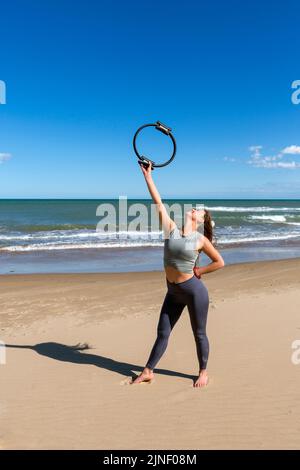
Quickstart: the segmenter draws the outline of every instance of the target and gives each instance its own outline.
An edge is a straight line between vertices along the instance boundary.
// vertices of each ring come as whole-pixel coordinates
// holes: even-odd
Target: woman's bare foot
[[[143,382],[148,382],[152,380],[154,375],[153,370],[148,368],[144,368],[144,369],[140,375],[135,379],[131,382],[131,384],[135,384]]]
[[[208,382],[208,375],[206,370],[205,369],[200,371],[199,376],[195,382],[194,385],[194,387],[203,387],[207,386]]]

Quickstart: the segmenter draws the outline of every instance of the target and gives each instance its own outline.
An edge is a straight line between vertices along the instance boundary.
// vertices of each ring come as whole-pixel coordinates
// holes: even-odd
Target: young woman
[[[157,328],[157,337],[145,367],[141,374],[130,383],[135,384],[152,380],[154,368],[166,350],[170,334],[186,305],[187,307],[194,336],[199,364],[199,373],[197,379],[194,383],[195,388],[206,386],[208,382],[207,365],[209,350],[209,344],[206,332],[206,326],[209,303],[208,290],[201,280],[202,275],[219,269],[224,266],[224,262],[220,254],[212,244],[213,228],[209,210],[195,209],[186,212],[184,224],[180,232],[174,221],[170,218],[152,178],[152,169],[150,164],[146,170],[141,164],[142,171],[151,196],[156,206],[165,237],[164,248],[164,265],[166,277],[167,291],[161,310]],[[213,261],[205,267],[195,267],[195,261],[201,250]],[[204,224],[204,236],[197,230],[200,224]]]

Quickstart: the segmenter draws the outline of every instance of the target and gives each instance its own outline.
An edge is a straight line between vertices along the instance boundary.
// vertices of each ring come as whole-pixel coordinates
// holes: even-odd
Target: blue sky
[[[178,146],[178,153],[173,163],[164,169],[154,171],[154,178],[163,197],[236,198],[300,198],[300,105],[291,103],[292,82],[300,79],[300,63],[299,2],[241,1],[165,1],[161,2],[89,0],[12,1],[1,4],[0,57],[0,79],[6,83],[6,104],[0,105],[0,197],[117,197],[122,194],[131,197],[149,197],[132,149],[132,137],[139,124],[160,120],[172,127]],[[169,150],[163,135],[154,130],[140,139],[145,153],[157,160]]]

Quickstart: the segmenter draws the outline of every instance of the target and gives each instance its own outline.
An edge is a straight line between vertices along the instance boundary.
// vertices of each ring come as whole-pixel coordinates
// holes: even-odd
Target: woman
[[[181,233],[175,223],[169,216],[153,181],[151,164],[146,168],[140,165],[151,196],[156,206],[165,236],[164,251],[164,263],[167,287],[167,292],[161,310],[157,330],[157,337],[145,367],[141,374],[130,383],[135,384],[152,380],[154,368],[166,350],[170,334],[186,305],[188,309],[192,328],[196,344],[197,355],[199,363],[199,375],[194,383],[194,387],[203,387],[208,384],[207,363],[209,351],[209,343],[206,334],[206,328],[209,300],[207,289],[200,278],[204,274],[212,272],[223,267],[224,262],[221,256],[212,243],[212,224],[210,213],[206,210],[193,209],[185,213],[185,220]],[[213,261],[205,267],[195,267],[195,260],[201,250]],[[200,234],[197,229],[202,224],[204,224],[204,235]]]

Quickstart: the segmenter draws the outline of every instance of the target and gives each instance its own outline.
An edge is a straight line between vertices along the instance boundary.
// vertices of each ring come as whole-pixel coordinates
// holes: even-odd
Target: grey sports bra
[[[165,239],[164,244],[164,267],[170,266],[181,272],[186,273],[192,274],[196,259],[197,259],[199,252],[196,247],[197,247],[197,242],[202,235],[199,232],[195,231],[186,237],[182,236],[177,226],[171,230],[169,237]]]

